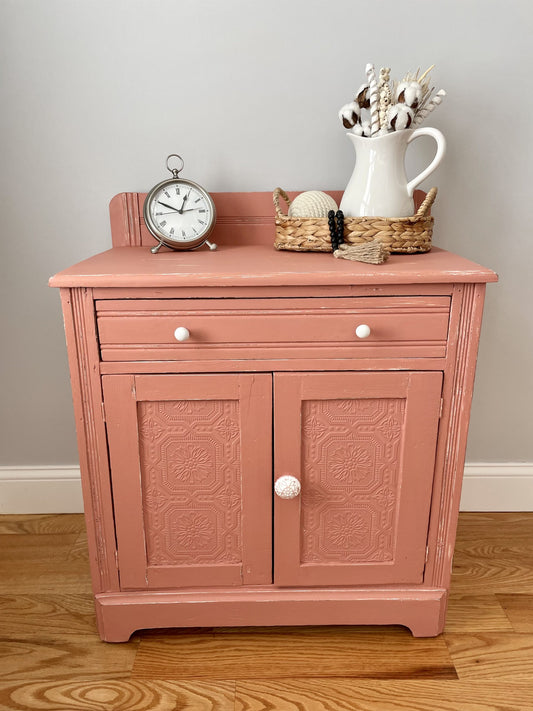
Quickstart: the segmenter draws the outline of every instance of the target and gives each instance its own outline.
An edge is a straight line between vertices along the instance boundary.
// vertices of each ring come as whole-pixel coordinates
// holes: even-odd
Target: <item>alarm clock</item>
[[[216,210],[212,198],[205,189],[193,181],[179,177],[179,173],[183,170],[184,160],[177,154],[172,154],[167,157],[166,167],[172,174],[172,178],[162,181],[152,188],[145,199],[143,211],[145,223],[149,231],[159,243],[150,250],[155,255],[163,245],[175,250],[186,250],[195,249],[205,244],[212,250],[216,250],[217,245],[207,240],[214,227],[216,220]],[[171,160],[175,165],[174,159],[178,159],[180,167],[171,167]]]

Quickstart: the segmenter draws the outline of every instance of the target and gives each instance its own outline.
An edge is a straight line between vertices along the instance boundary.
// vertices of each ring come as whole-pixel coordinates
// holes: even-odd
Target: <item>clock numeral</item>
[[[176,188],[176,195],[178,195],[179,197],[180,193],[180,189],[177,185]]]
[[[167,197],[168,198],[172,197],[171,196],[167,190],[162,191],[164,192],[164,193]]]
[[[200,202],[202,199],[200,196],[199,198],[194,201],[196,203]]]
[[[163,227],[168,223],[166,222],[168,221],[164,220],[160,222],[160,226]]]
[[[192,229],[195,235],[198,235],[198,233],[194,228],[194,226]]]
[[[170,230],[170,234],[173,235],[174,233],[174,228],[171,228]]]
[[[185,237],[186,237],[186,234],[184,230],[182,228],[182,236]]]
[[[198,220],[200,224],[205,225],[206,223],[204,221],[200,220]]]
[[[206,211],[206,209],[199,209],[199,213],[205,213]]]

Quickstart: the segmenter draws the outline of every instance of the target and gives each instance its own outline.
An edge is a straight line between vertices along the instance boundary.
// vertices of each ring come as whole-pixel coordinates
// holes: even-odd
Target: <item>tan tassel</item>
[[[341,244],[337,250],[333,252],[334,257],[355,261],[374,264],[380,264],[387,260],[389,256],[389,250],[380,242],[375,240],[370,242],[355,245]]]

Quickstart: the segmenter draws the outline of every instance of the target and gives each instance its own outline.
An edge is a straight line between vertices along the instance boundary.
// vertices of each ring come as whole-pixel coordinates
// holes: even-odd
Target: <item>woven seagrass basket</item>
[[[382,243],[390,253],[417,253],[430,251],[434,219],[429,213],[437,193],[437,188],[431,188],[415,214],[408,217],[393,218],[379,217],[345,217],[344,228],[344,243],[352,245],[362,244],[376,240]],[[331,242],[327,218],[312,218],[290,217],[282,212],[280,205],[280,197],[290,207],[291,202],[286,192],[277,187],[272,194],[276,213],[276,235],[274,245],[277,250],[308,251],[331,251]]]

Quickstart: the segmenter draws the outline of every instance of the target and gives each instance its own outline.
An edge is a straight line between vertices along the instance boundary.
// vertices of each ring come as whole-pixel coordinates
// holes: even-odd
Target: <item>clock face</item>
[[[190,246],[196,243],[201,243],[211,230],[214,223],[214,206],[210,197],[202,188],[191,181],[177,179],[167,181],[161,184],[148,196],[146,206],[145,215],[148,227],[160,237],[177,248]]]

